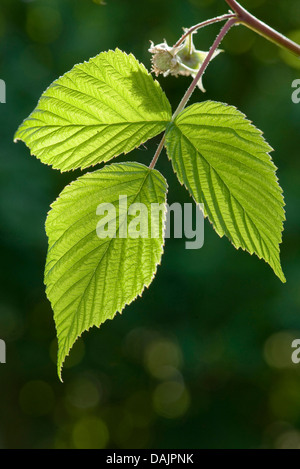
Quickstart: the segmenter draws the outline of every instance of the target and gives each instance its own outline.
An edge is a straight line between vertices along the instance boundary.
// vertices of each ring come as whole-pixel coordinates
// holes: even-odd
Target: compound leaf
[[[285,281],[280,262],[279,249],[285,216],[283,196],[276,175],[276,168],[271,159],[269,153],[272,149],[263,138],[262,133],[247,120],[243,114],[233,107],[222,103],[208,101],[190,106],[177,116],[173,123],[168,126],[166,140],[167,151],[180,182],[185,185],[196,202],[204,204],[204,210],[219,236],[226,235],[236,248],[241,248],[264,259],[272,268],[281,281]]]
[[[104,52],[86,62],[77,65],[70,71],[52,83],[41,97],[36,108],[21,125],[15,135],[15,141],[22,140],[41,161],[63,171],[91,166],[101,162],[105,162],[122,153],[127,153],[164,130],[171,117],[171,107],[158,82],[154,80],[142,64],[138,62],[132,54],[128,55],[117,49],[113,51]]]
[[[162,175],[156,170],[152,170],[139,163],[122,163],[106,166],[102,169],[82,176],[63,189],[58,199],[53,203],[46,222],[46,228],[49,244],[45,273],[46,293],[53,307],[59,345],[58,358],[58,373],[60,377],[63,363],[75,341],[84,331],[95,325],[99,327],[103,322],[114,317],[116,312],[120,312],[148,287],[154,276],[163,251],[167,184]],[[135,218],[127,207],[137,203],[142,204],[147,208],[146,216],[147,226],[146,231],[139,227],[141,236],[127,235],[127,228]],[[115,226],[115,238],[110,230],[107,237],[99,236],[98,228],[104,227],[104,218],[99,217],[99,204],[105,204],[101,214],[108,218]],[[150,212],[151,204],[162,204],[158,214],[156,228],[153,228],[154,222]],[[107,213],[105,206],[116,209]],[[154,229],[154,235],[150,237],[150,228]],[[124,196],[128,197],[124,207]]]

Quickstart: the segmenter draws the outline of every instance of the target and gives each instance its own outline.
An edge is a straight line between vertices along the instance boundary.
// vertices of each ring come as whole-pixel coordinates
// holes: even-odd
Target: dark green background
[[[43,272],[47,246],[44,223],[49,206],[65,185],[81,173],[61,174],[32,157],[23,143],[13,144],[13,134],[20,122],[32,111],[40,95],[51,82],[78,63],[105,50],[118,48],[132,53],[150,69],[149,41],[175,43],[183,28],[228,11],[224,0],[106,0],[106,5],[98,5],[90,0],[46,0],[32,1],[0,0],[0,76],[7,84],[7,104],[0,104],[0,219],[1,254],[0,338],[7,342],[7,364],[0,364],[0,447],[9,448],[300,448],[300,366],[291,362],[291,340],[300,338],[299,237],[300,160],[299,143],[300,106],[291,102],[292,81],[300,77],[300,63],[242,26],[231,31],[222,45],[226,52],[213,61],[204,78],[206,96],[197,90],[190,101],[214,99],[235,105],[263,130],[266,138],[276,150],[273,155],[285,196],[287,217],[282,248],[282,265],[288,281],[283,286],[264,262],[234,249],[227,239],[220,239],[206,221],[204,247],[198,251],[184,250],[184,240],[167,240],[165,252],[155,280],[143,296],[112,321],[83,335],[67,360],[61,385],[56,374],[56,339],[51,308],[44,294]],[[275,28],[300,40],[300,0],[249,0],[241,3]],[[169,181],[169,202],[187,202],[190,198],[176,180],[164,153],[156,166]],[[189,78],[159,77],[174,108],[190,82]],[[158,137],[119,161],[136,160],[149,164],[159,141]],[[197,34],[195,41],[198,49],[208,50],[220,27],[215,25]]]

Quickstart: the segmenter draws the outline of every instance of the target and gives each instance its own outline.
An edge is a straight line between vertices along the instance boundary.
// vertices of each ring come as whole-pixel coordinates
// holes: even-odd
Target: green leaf
[[[269,153],[272,149],[265,141],[260,131],[235,108],[218,102],[209,101],[192,105],[182,112],[168,128],[166,139],[166,148],[180,182],[185,185],[197,203],[203,203],[205,213],[220,236],[226,235],[236,248],[241,248],[264,259],[272,268],[278,277],[284,282],[285,278],[280,265],[279,249],[285,216],[283,196],[276,175],[276,168],[271,159]]]
[[[170,104],[160,86],[153,78],[142,64],[138,62],[132,54],[128,55],[117,49],[113,51],[104,52],[86,62],[77,65],[70,71],[51,84],[41,97],[36,108],[21,125],[15,135],[15,141],[22,140],[41,161],[63,171],[86,167],[107,161],[120,154],[129,152],[151,138],[165,130],[167,124],[171,119],[171,109]]]
[[[58,373],[60,377],[63,363],[75,341],[84,331],[95,325],[98,326],[108,319],[112,319],[117,312],[121,312],[126,304],[130,304],[152,282],[163,251],[163,227],[165,220],[167,183],[159,172],[138,163],[122,163],[106,166],[100,170],[86,174],[65,187],[57,200],[53,203],[46,222],[46,228],[49,244],[45,273],[46,293],[53,307],[59,345],[58,358]],[[128,210],[119,208],[119,197],[127,195],[127,204],[142,203],[149,209],[151,204],[163,204],[163,211],[159,213],[156,237],[120,237],[135,218],[131,213],[124,218]],[[98,205],[111,203],[117,212],[110,219],[116,223],[116,237],[99,238],[96,230],[103,219],[96,212]],[[150,234],[150,210],[146,216]]]

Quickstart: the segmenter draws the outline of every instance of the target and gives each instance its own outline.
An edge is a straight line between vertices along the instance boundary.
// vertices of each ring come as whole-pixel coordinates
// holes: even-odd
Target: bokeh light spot
[[[264,356],[265,360],[270,367],[281,369],[292,367],[293,363],[291,358],[293,350],[291,345],[295,337],[300,337],[300,333],[296,334],[291,332],[280,332],[270,336],[265,343],[264,348]]]
[[[77,422],[74,427],[72,433],[73,443],[76,449],[102,449],[106,448],[109,440],[109,433],[107,427],[105,423],[102,419],[95,417],[84,417]]]
[[[26,31],[29,37],[34,41],[38,43],[45,44],[49,44],[55,41],[59,36],[62,30],[62,20],[59,11],[54,8],[46,6],[35,6],[33,7],[29,7],[27,14],[26,25]]]
[[[180,417],[184,415],[188,409],[190,403],[190,399],[189,394],[183,383],[178,382],[174,381],[167,381],[158,385],[155,390],[153,396],[153,407],[157,414],[166,418],[172,419]]]
[[[284,433],[276,440],[275,447],[277,449],[300,449],[300,432],[294,431],[291,431]]]
[[[182,356],[180,348],[173,342],[169,340],[158,340],[150,343],[146,349],[145,354],[145,365],[148,371],[155,377],[161,379],[168,379],[177,374],[177,370],[182,364]]]
[[[99,385],[91,380],[83,377],[76,380],[69,385],[67,391],[67,399],[70,404],[75,407],[81,409],[85,409],[92,408],[97,406],[100,400],[100,393],[101,391]]]

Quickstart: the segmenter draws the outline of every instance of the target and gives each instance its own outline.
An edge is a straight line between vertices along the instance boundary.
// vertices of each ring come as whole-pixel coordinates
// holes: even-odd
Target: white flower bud
[[[179,47],[169,47],[166,41],[155,46],[152,41],[149,51],[153,54],[152,59],[152,70],[157,77],[160,73],[166,76],[170,74],[177,77],[179,75],[189,76],[195,78],[208,53],[195,48],[193,41],[193,33],[191,33]],[[205,91],[202,82],[202,78],[200,78],[197,85],[204,93]],[[222,51],[219,49],[214,52],[212,59],[218,55]]]

